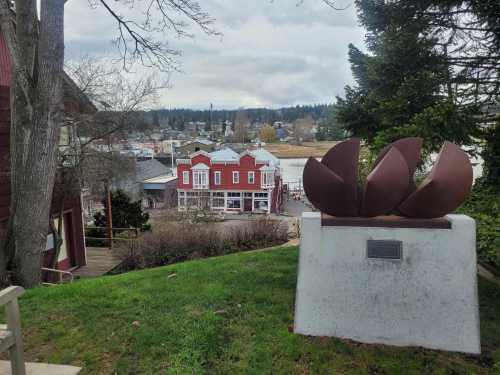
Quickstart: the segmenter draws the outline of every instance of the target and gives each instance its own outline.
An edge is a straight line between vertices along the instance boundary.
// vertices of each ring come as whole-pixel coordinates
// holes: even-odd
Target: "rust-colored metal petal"
[[[421,148],[423,143],[423,139],[419,137],[406,137],[398,140],[390,144],[381,150],[373,166],[376,167],[392,147],[396,147],[405,160],[407,164],[409,171],[409,189],[407,195],[411,194],[416,188],[414,180],[414,174],[417,168],[417,166],[420,160],[421,152]]]
[[[362,215],[370,217],[387,214],[394,210],[404,198],[408,190],[409,182],[409,169],[405,159],[401,152],[395,147],[391,147],[382,159],[368,176],[365,187],[362,206]]]
[[[305,192],[310,202],[320,211],[335,216],[349,216],[350,212],[345,211],[343,191],[345,191],[344,180],[326,166],[315,159],[311,157],[308,160],[304,168],[303,175],[303,183]]]
[[[339,143],[332,147],[323,157],[321,163],[326,166],[343,180],[343,184],[342,195],[343,199],[337,203],[337,211],[336,216],[357,216],[359,212],[358,207],[358,182],[357,178],[360,147],[360,138],[352,138]]]
[[[426,218],[434,218],[441,217],[452,212],[461,205],[469,194],[472,188],[473,178],[472,166],[468,156],[459,146],[449,142],[445,142],[431,172],[422,183],[399,207],[399,211],[404,215],[409,217]]]

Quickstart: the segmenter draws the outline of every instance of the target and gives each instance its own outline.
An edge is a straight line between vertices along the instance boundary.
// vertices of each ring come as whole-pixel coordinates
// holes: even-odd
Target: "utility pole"
[[[214,104],[210,103],[210,109],[209,124],[209,130],[212,130],[212,119],[213,105]]]
[[[106,203],[107,201],[106,213],[106,217],[107,233],[109,241],[109,249],[112,249],[113,243],[112,245],[113,240],[112,223],[112,215],[111,196],[111,192],[110,190],[108,181],[106,179],[105,183]]]
[[[174,147],[172,139],[172,137],[170,137],[171,153],[171,167],[172,175],[174,175]]]

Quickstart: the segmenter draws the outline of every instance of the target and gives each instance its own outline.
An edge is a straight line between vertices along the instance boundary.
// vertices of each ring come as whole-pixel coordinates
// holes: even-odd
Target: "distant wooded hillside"
[[[310,116],[316,120],[327,118],[334,108],[334,104],[322,104],[320,105],[306,105],[276,109],[260,108],[236,110],[208,110],[174,109],[163,109],[146,112],[148,119],[153,123],[158,122],[161,124],[175,124],[201,121],[202,122],[210,122],[215,123],[227,121],[233,122],[238,111],[244,111],[249,122],[274,123],[275,121],[292,122],[297,119]]]

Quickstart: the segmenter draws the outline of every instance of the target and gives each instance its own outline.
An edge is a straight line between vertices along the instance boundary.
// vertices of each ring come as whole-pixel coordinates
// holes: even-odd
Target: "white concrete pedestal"
[[[465,215],[448,215],[447,219],[451,221],[451,229],[380,228],[372,227],[321,227],[321,214],[308,212],[302,215],[301,239],[295,315],[295,333],[317,336],[332,336],[351,339],[366,343],[379,343],[400,346],[420,346],[428,348],[480,354],[480,338],[476,267],[475,232],[475,221]],[[371,240],[396,240],[402,242],[402,260],[367,258],[367,242]]]

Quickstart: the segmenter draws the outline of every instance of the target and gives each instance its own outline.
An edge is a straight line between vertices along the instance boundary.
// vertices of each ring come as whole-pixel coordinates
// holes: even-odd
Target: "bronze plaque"
[[[402,242],[395,240],[367,240],[367,257],[371,259],[383,259],[402,260]]]

